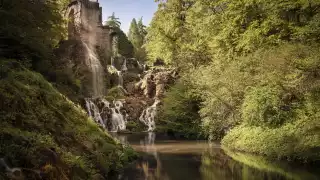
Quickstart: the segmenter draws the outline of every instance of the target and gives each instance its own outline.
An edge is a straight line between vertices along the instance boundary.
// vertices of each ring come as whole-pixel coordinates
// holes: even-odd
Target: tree
[[[150,60],[155,61],[156,59],[160,59],[164,60],[168,64],[179,64],[177,60],[179,59],[179,53],[181,50],[182,41],[188,38],[183,38],[185,32],[186,18],[186,14],[190,6],[187,2],[191,0],[168,0],[166,1],[160,1],[158,9],[153,18],[150,25],[146,39],[146,50],[148,54]]]
[[[105,23],[107,25],[111,27],[118,28],[120,28],[121,24],[122,23],[118,20],[120,19],[116,17],[114,11],[111,16],[110,15]]]
[[[136,49],[141,47],[143,42],[142,39],[142,38],[139,31],[137,23],[135,18],[133,18],[132,22],[131,22],[128,34],[128,38],[134,46]]]
[[[133,45],[134,47],[135,55],[134,55],[138,60],[143,61],[146,59],[146,54],[145,50],[143,46],[144,45],[144,41],[146,34],[146,28],[143,24],[142,19],[141,17],[138,23],[137,23],[135,18],[134,18],[131,23],[130,28],[128,34],[128,38]]]
[[[202,129],[211,139],[223,139],[222,144],[229,148],[272,156],[297,158],[301,159],[313,157],[319,159],[318,155],[313,154],[312,149],[320,148],[320,141],[316,137],[319,133],[319,123],[318,118],[320,114],[319,107],[320,96],[319,85],[320,78],[319,74],[320,10],[320,1],[300,0],[288,0],[284,1],[270,0],[158,0],[159,6],[151,22],[146,39],[146,49],[150,60],[161,58],[168,64],[179,67],[182,78],[191,80],[192,86],[189,91],[200,95],[202,101],[199,112]],[[183,96],[176,96],[184,93],[183,88],[170,89],[168,95],[176,94],[172,97],[166,96],[163,107],[184,107]],[[176,121],[185,110],[174,109],[162,113]]]
[[[138,22],[137,25],[139,33],[144,43],[145,39],[145,38],[147,34],[146,26],[143,24],[143,17],[141,17]]]
[[[66,0],[55,0],[57,1],[50,0],[44,1],[24,0],[0,1],[0,14],[0,56],[10,58],[22,59],[31,61],[33,64],[41,60],[48,58],[53,48],[57,46],[60,40],[61,40],[67,35],[64,26],[65,22],[61,13],[67,2]]]

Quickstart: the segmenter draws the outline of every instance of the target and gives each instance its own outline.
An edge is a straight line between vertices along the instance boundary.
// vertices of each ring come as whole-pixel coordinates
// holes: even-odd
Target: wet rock
[[[172,69],[164,69],[166,68],[158,69],[156,69],[158,68],[147,71],[143,78],[137,83],[135,88],[139,91],[145,96],[149,98],[162,98],[164,94],[166,87],[173,83],[177,76],[176,70]]]

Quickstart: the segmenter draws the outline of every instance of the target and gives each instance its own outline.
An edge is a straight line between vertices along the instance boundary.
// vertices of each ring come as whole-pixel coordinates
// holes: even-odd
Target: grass
[[[121,169],[123,165],[130,161],[135,157],[135,153],[128,147],[124,147],[96,125],[79,106],[73,103],[60,93],[47,81],[39,74],[26,69],[14,60],[0,60],[0,101],[0,158],[5,158],[8,163],[13,167],[27,168],[36,170],[47,169],[54,172],[47,173],[50,179],[92,179],[92,177],[99,175],[106,177],[110,174]],[[46,152],[54,150],[58,158],[54,158]],[[48,166],[49,162],[53,168],[43,168]],[[5,175],[0,173],[0,177]]]

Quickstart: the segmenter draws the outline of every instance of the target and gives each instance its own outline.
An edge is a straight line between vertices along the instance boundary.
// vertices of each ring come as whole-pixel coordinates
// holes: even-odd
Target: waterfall
[[[106,128],[106,120],[103,120],[102,116],[101,118],[101,113],[97,105],[91,100],[87,98],[86,100],[85,98],[87,110],[90,117],[91,117],[100,125],[104,128]]]
[[[90,105],[90,100],[89,99],[85,99],[86,108],[88,112],[89,117],[92,117]]]
[[[127,115],[125,112],[125,116],[123,115],[122,114],[120,110],[123,106],[123,103],[120,101],[116,101],[112,104],[114,104],[115,108],[111,108],[112,112],[112,119],[111,117],[112,122],[112,126],[111,130],[112,132],[116,132],[120,130],[125,130],[126,128],[127,118],[126,120]]]
[[[127,61],[125,58],[123,63],[120,70],[119,71],[115,65],[114,58],[111,58],[111,69],[116,71],[117,72],[118,80],[118,86],[123,88],[123,72],[128,70],[127,65]]]
[[[104,128],[112,132],[116,132],[126,130],[127,118],[128,116],[126,112],[122,112],[123,107],[123,103],[120,101],[115,101],[111,103],[105,99],[101,98],[97,99],[93,99],[87,98],[86,100],[85,98],[86,104],[86,106],[89,116],[95,120],[97,124],[98,124]],[[110,127],[107,126],[110,125]]]
[[[94,48],[89,47],[84,41],[83,44],[87,51],[89,57],[86,61],[86,64],[90,69],[92,73],[92,84],[93,92],[92,96],[95,97],[100,97],[104,95],[104,71],[102,66],[99,60],[96,55],[96,54],[92,49]]]
[[[157,106],[160,102],[160,100],[156,99],[153,105],[149,107],[144,110],[143,111],[140,116],[139,120],[145,124],[147,127],[148,125],[148,130],[146,131],[152,132],[150,131],[154,131],[156,127],[155,122],[155,118],[157,110]]]
[[[123,87],[123,80],[122,71],[117,71],[118,79],[118,86]]]
[[[124,62],[122,66],[121,71],[127,71],[128,70],[127,65],[127,59],[125,57]]]

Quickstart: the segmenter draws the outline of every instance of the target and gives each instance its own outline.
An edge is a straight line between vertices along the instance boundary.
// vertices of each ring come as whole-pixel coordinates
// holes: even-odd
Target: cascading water
[[[87,57],[86,64],[90,69],[92,73],[92,86],[93,92],[92,96],[95,97],[101,97],[104,93],[104,71],[102,66],[99,60],[96,55],[96,54],[92,49],[94,48],[90,48],[84,41],[83,44],[87,51],[89,59]]]
[[[127,119],[127,115],[126,112],[124,116],[123,114],[122,116],[121,111],[120,111],[123,106],[123,103],[120,101],[116,101],[113,103],[115,107],[113,108],[111,108],[112,113],[111,120],[111,125],[112,123],[111,130],[112,132],[116,132],[120,130],[125,130],[126,128]]]
[[[98,124],[102,125],[103,128],[106,128],[106,119],[104,120],[102,119],[101,114],[99,110],[98,106],[91,101],[88,103],[90,104],[90,108],[93,112],[93,119],[95,119],[97,123],[100,123]]]
[[[84,100],[86,101],[86,106],[89,116],[92,118],[100,125],[104,128],[112,132],[116,132],[126,130],[126,126],[128,115],[125,111],[122,111],[123,105],[124,104],[120,101],[115,101],[112,103],[106,100],[101,98],[97,99],[92,99],[88,98]]]
[[[123,80],[122,71],[117,71],[118,79],[118,85],[119,87],[123,87]]]
[[[124,62],[122,66],[121,71],[127,71],[128,70],[127,65],[127,59],[124,59]]]
[[[127,65],[127,61],[125,58],[120,70],[117,69],[115,65],[114,58],[111,58],[111,69],[115,70],[117,72],[118,80],[118,85],[119,87],[123,87],[123,76],[122,72],[124,72],[128,70]]]
[[[145,124],[147,127],[148,125],[148,130],[146,131],[154,131],[156,127],[155,122],[155,118],[157,110],[157,106],[160,102],[160,100],[156,99],[153,105],[145,109],[140,116],[139,120]]]

